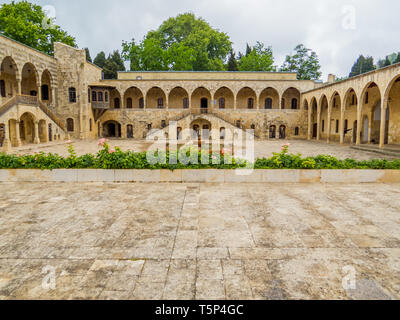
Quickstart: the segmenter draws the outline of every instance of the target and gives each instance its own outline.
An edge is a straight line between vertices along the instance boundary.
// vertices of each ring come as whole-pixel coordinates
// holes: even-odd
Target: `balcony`
[[[95,102],[93,100],[91,104],[93,109],[101,109],[106,110],[110,108],[110,103],[108,102]]]

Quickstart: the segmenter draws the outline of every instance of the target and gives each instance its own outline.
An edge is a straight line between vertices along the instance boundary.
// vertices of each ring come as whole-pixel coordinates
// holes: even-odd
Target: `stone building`
[[[0,35],[0,143],[4,150],[30,143],[45,143],[67,139],[96,139],[100,137],[131,139],[143,139],[156,132],[175,140],[195,138],[220,139],[234,129],[253,130],[256,139],[313,139],[357,144],[368,143],[384,144],[400,144],[400,65],[395,65],[336,83],[334,75],[329,77],[328,83],[297,80],[296,73],[240,72],[120,72],[117,80],[103,80],[100,68],[86,61],[85,51],[59,43],[55,43],[54,58]],[[192,136],[181,136],[189,129],[196,133]],[[171,124],[174,128],[171,137]]]

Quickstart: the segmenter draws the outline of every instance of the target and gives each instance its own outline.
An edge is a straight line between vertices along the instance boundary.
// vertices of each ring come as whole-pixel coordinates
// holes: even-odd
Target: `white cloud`
[[[393,0],[372,1],[352,0],[302,0],[145,0],[118,0],[114,1],[98,0],[32,0],[41,5],[53,5],[56,9],[57,23],[77,38],[79,47],[89,47],[93,57],[100,51],[110,52],[121,47],[122,40],[142,39],[148,30],[157,28],[168,17],[190,11],[203,18],[213,26],[229,34],[236,50],[244,51],[246,42],[253,44],[258,40],[273,47],[276,62],[279,66],[297,44],[302,43],[316,51],[320,58],[325,78],[329,72],[342,76],[348,74],[353,63],[359,54],[371,55],[378,58],[400,50],[400,40],[397,35],[398,19],[397,14],[400,8],[400,2]],[[355,6],[356,24],[354,30],[345,30],[342,25],[344,16],[342,12],[343,6]]]

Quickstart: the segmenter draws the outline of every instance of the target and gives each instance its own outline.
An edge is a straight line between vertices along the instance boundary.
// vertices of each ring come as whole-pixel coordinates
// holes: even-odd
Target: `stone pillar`
[[[344,144],[344,118],[345,114],[344,110],[341,110],[340,124],[339,128],[340,126],[340,144]]]
[[[312,109],[308,110],[308,134],[307,139],[310,140],[311,140],[312,136],[312,123],[311,110]]]
[[[328,110],[327,119],[327,142],[329,145],[330,141],[331,125],[331,109]]]
[[[56,89],[52,87],[51,89],[51,93],[52,103],[51,103],[54,108],[56,105],[55,90]]]
[[[39,131],[39,123],[40,122],[36,121],[34,123],[34,136],[35,134],[34,140],[34,144],[40,144]]]
[[[321,127],[320,129],[321,119],[321,110],[319,109],[317,109],[317,136],[316,140],[319,141],[320,139],[320,131]]]
[[[22,81],[21,79],[17,79],[17,94],[21,95],[22,93]]]
[[[11,141],[10,143],[9,126],[9,121],[7,121],[7,125],[5,122],[4,127],[4,135],[5,135],[3,143],[2,150],[4,152],[10,152],[12,150]]]
[[[235,112],[237,109],[237,97],[238,96],[234,95],[234,108]]]
[[[361,121],[362,113],[362,108],[361,106],[357,106],[357,124],[356,141],[356,145],[360,145],[361,143],[361,133],[362,125]]]
[[[386,116],[387,106],[385,102],[381,105],[381,116],[380,135],[380,139],[379,148],[383,149],[385,144],[385,140],[386,124]]]
[[[259,95],[256,95],[256,109],[259,110],[260,109],[259,100],[260,99]]]
[[[166,94],[166,106],[165,107],[167,111],[169,108],[169,94]]]
[[[42,87],[40,83],[38,85],[38,97],[39,101],[42,101],[42,97],[43,99],[42,94]]]
[[[15,130],[16,130],[15,134],[16,138],[16,146],[18,147],[22,145],[22,143],[20,137],[20,121],[16,121],[16,126]]]

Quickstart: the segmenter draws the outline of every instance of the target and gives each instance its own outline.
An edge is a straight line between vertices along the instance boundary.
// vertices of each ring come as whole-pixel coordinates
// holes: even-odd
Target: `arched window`
[[[67,121],[67,131],[69,132],[73,132],[74,130],[74,120],[72,118],[68,118]]]
[[[128,139],[132,139],[134,137],[133,132],[133,125],[129,125],[131,124],[127,125],[127,137]]]
[[[325,130],[325,120],[322,120],[322,132],[326,131]]]
[[[92,91],[92,101],[95,102],[97,101],[97,92],[96,91]]]
[[[256,126],[255,128],[255,124],[252,124],[251,127],[252,130],[255,130]]]
[[[0,80],[0,93],[1,97],[6,97],[6,93],[5,82],[4,80]]]
[[[133,107],[132,98],[127,98],[127,107],[128,109],[132,109]]]
[[[219,101],[219,108],[221,109],[225,109],[225,98],[220,98]]]
[[[254,99],[253,98],[249,98],[248,101],[248,109],[253,109],[254,107]]]
[[[298,102],[296,98],[293,98],[292,101],[292,109],[295,110],[297,109]]]
[[[49,100],[49,89],[48,84],[47,86],[46,84],[41,86],[41,90],[42,100],[47,101]]]
[[[119,109],[120,107],[120,100],[118,97],[114,99],[114,107],[115,109]]]
[[[183,101],[183,107],[184,109],[188,109],[189,107],[189,99],[188,98],[184,98]]]
[[[161,123],[161,128],[165,128],[166,126],[166,120],[162,120]]]
[[[140,98],[139,101],[139,108],[142,109],[144,108],[144,98]]]
[[[265,109],[272,109],[272,99],[270,98],[266,98],[265,101]]]
[[[282,124],[279,128],[279,139],[286,139],[286,127],[283,125]]]
[[[157,105],[158,109],[162,109],[164,105],[164,101],[163,98],[159,98],[157,101]]]
[[[285,109],[285,100],[286,99],[282,98],[281,103],[281,108],[284,109]]]
[[[271,127],[270,125],[269,132],[269,138],[271,139],[275,139],[276,137],[276,126],[272,125]]]
[[[72,103],[76,103],[76,89],[74,87],[70,87],[72,88],[69,88],[69,102]]]
[[[98,100],[99,102],[103,102],[103,92],[99,91],[101,92],[98,92]]]
[[[299,136],[299,127],[296,127],[295,130],[295,136]]]
[[[225,127],[221,127],[220,130],[220,139],[223,140],[224,140],[226,135],[226,131]]]

